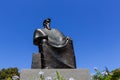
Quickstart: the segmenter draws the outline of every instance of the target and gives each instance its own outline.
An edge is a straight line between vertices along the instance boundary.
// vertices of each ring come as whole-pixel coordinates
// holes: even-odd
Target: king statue
[[[50,25],[51,19],[49,18],[45,20],[44,20],[43,24],[44,28],[42,29],[36,29],[34,33],[33,41],[34,45],[38,46],[39,50],[41,64],[40,64],[41,66],[40,67],[36,67],[36,68],[47,69],[65,69],[67,68],[72,69],[76,68],[76,64],[74,52],[73,46],[72,39],[64,35],[63,33],[56,29],[50,27]],[[33,64],[31,65],[33,66]],[[35,67],[31,67],[33,68]]]

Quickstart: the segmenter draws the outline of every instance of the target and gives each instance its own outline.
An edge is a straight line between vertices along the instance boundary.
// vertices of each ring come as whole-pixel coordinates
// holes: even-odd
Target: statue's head
[[[44,28],[45,28],[49,30],[51,29],[50,26],[51,19],[49,18],[45,20],[44,20],[43,24]]]

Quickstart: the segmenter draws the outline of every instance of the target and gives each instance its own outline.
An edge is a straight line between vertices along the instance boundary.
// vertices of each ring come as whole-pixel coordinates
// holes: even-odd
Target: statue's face
[[[50,19],[46,19],[48,20],[45,20],[43,24],[45,26],[43,27],[49,30],[51,29],[50,26]]]
[[[50,23],[48,23],[50,22],[46,23],[45,28],[49,29],[48,30],[52,29],[50,27]]]

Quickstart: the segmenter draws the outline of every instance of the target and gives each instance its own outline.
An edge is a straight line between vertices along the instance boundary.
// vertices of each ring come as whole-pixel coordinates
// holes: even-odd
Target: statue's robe
[[[53,29],[47,30],[49,29],[43,28],[45,29],[39,29],[35,30],[34,35],[34,44],[39,46],[39,51],[41,55],[41,68],[46,68],[50,69],[59,68],[76,68],[75,56],[74,53],[72,41],[69,37],[65,37],[59,30]]]

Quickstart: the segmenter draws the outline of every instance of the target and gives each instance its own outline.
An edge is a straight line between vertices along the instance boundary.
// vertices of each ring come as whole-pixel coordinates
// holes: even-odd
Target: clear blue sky
[[[42,23],[44,19],[48,18],[48,17],[52,19],[51,26],[52,28],[56,28],[63,32],[66,36],[70,36],[73,40],[75,54],[76,56],[77,68],[87,68],[92,72],[94,72],[93,68],[98,67],[101,71],[106,66],[111,70],[120,67],[120,0],[0,0],[0,69],[5,68],[13,67],[17,67],[21,70],[22,69],[27,69],[31,68],[32,53],[37,52],[38,52],[37,47],[33,45],[32,41],[33,39],[33,33],[36,28],[43,28]]]

